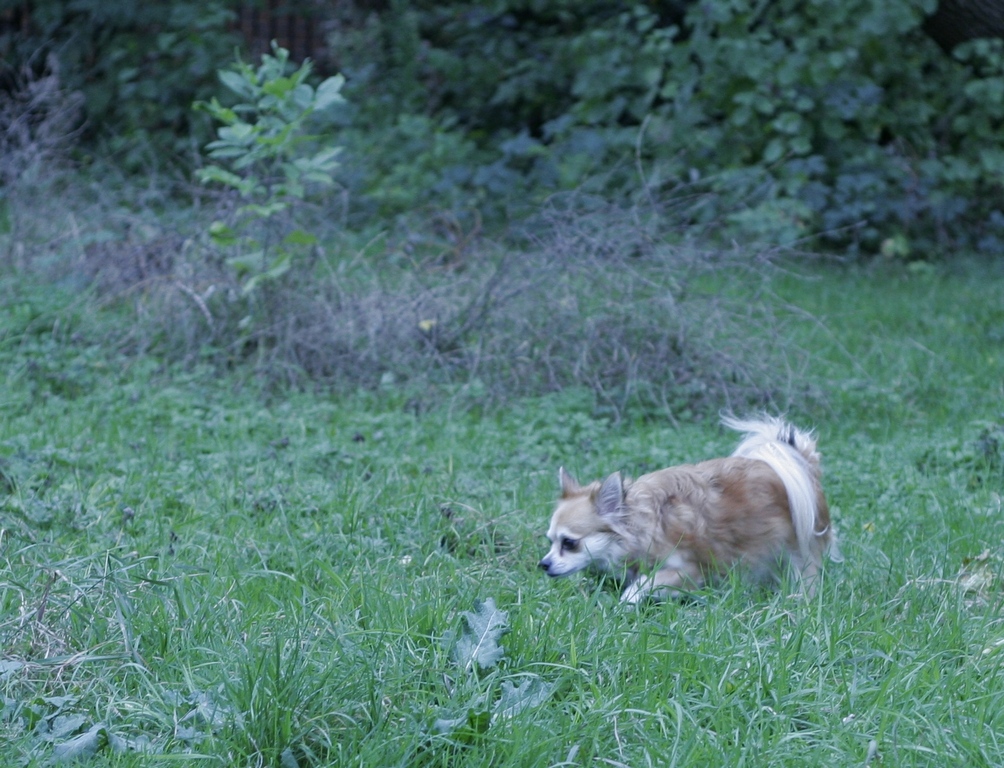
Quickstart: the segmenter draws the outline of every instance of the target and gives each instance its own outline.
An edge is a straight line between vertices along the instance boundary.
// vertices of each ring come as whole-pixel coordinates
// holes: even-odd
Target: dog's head
[[[566,576],[591,566],[603,570],[609,570],[620,562],[624,553],[622,538],[615,527],[622,510],[624,495],[623,481],[619,473],[612,474],[603,481],[581,486],[562,467],[559,471],[561,497],[553,514],[547,536],[553,545],[538,566],[550,577]]]

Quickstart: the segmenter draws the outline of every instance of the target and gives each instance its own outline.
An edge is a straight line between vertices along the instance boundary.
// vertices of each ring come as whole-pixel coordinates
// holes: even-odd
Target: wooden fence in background
[[[325,32],[326,8],[330,3],[301,1],[292,4],[286,0],[259,0],[259,2],[244,4],[238,8],[236,25],[254,58],[269,51],[271,41],[275,41],[282,47],[290,51],[291,60],[299,62],[307,57],[322,65],[328,59]]]

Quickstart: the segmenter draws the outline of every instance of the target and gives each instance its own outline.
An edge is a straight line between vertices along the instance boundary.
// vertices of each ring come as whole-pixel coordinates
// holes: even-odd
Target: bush
[[[0,95],[0,186],[8,188],[25,182],[35,176],[41,167],[58,162],[64,158],[80,127],[81,97],[79,93],[67,92],[61,81],[58,60],[51,55],[40,73],[27,66],[12,75],[11,88]]]
[[[279,278],[288,270],[294,257],[317,244],[317,236],[296,226],[297,206],[305,201],[311,192],[328,191],[333,187],[339,147],[316,145],[316,138],[307,132],[311,121],[343,100],[340,93],[344,79],[340,76],[327,78],[315,89],[306,82],[312,68],[308,61],[292,72],[287,51],[273,44],[274,56],[265,54],[257,69],[239,60],[233,68],[219,72],[222,82],[241,101],[228,108],[216,100],[195,104],[222,124],[217,131],[218,138],[207,146],[210,157],[217,161],[198,171],[201,182],[221,184],[239,198],[240,204],[230,217],[231,222],[217,220],[209,227],[212,238],[218,247],[235,252],[228,262],[243,282],[243,293],[250,293],[259,285]]]
[[[699,89],[682,103],[693,110],[684,126],[678,124],[679,105],[656,110],[671,130],[693,136],[687,159],[716,171],[758,166],[769,183],[766,199],[789,201],[793,234],[822,230],[833,241],[856,244],[874,252],[884,239],[899,235],[964,242],[968,232],[1001,204],[1000,172],[980,157],[993,131],[985,129],[1003,116],[1001,101],[971,97],[982,78],[1001,83],[1000,58],[985,46],[968,48],[968,67],[947,59],[919,29],[930,3],[816,0],[812,22],[793,2],[771,4],[761,16],[745,3],[716,4],[714,15],[689,14],[692,25],[686,59],[678,52],[669,74],[689,71],[684,80],[699,83]]]
[[[89,140],[99,141],[118,156],[118,162],[135,168],[146,167],[152,158],[165,155],[193,160],[193,150],[206,132],[206,124],[191,113],[192,100],[209,98],[216,90],[216,69],[231,57],[238,40],[231,28],[233,17],[230,0],[209,0],[205,2],[137,3],[126,0],[36,0],[30,4],[30,33],[0,36],[0,50],[7,61],[24,63],[44,61],[44,51],[58,57],[65,88],[83,93]]]
[[[65,90],[61,81],[58,60],[51,56],[40,71],[26,66],[11,75],[7,90],[0,92],[0,233],[9,236],[6,256],[19,263],[25,259],[25,242],[43,240],[49,217],[62,202],[59,179],[68,166],[68,157],[79,132],[82,107],[80,93]]]
[[[657,212],[611,206],[597,199],[554,200],[522,248],[476,244],[460,263],[418,259],[416,253],[378,243],[354,247],[342,236],[318,232],[326,246],[315,261],[304,261],[252,295],[253,322],[246,322],[247,304],[232,287],[232,277],[190,249],[174,267],[175,280],[148,284],[134,296],[137,319],[121,346],[154,351],[165,356],[228,366],[252,364],[260,377],[275,384],[331,387],[339,391],[389,388],[425,405],[461,388],[483,403],[577,387],[592,391],[604,409],[616,416],[637,408],[676,415],[723,405],[783,406],[806,393],[793,388],[806,356],[783,342],[784,311],[769,292],[772,254],[668,244],[670,217]]]
[[[600,1],[544,3],[498,0],[492,3],[395,2],[377,19],[351,28],[333,40],[335,53],[346,52],[351,91],[367,124],[406,127],[414,114],[452,136],[460,150],[435,183],[452,185],[480,204],[505,208],[561,190],[583,187],[624,196],[657,194],[696,182],[719,197],[719,205],[707,214],[719,221],[728,213],[733,234],[790,241],[821,233],[826,242],[876,253],[890,239],[898,251],[992,244],[1001,232],[1003,154],[994,149],[1004,110],[1004,67],[1000,41],[977,41],[960,47],[954,59],[945,56],[920,28],[934,0],[823,0],[756,3],[746,0],[619,4]],[[416,189],[430,184],[415,178]]]

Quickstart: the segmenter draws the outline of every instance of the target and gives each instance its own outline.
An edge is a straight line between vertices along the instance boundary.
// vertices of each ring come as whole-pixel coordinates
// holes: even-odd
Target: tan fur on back
[[[627,560],[644,568],[657,567],[675,553],[695,567],[706,577],[743,564],[758,574],[784,556],[786,551],[798,549],[785,489],[775,472],[762,461],[732,458],[724,458],[661,470],[625,483],[625,504],[633,513],[624,517],[622,531],[625,538]]]

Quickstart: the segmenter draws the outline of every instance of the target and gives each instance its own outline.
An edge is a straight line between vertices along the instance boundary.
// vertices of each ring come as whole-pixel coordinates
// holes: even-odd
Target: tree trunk
[[[924,21],[924,30],[944,50],[949,53],[959,44],[976,38],[999,37],[1004,38],[1004,0],[941,0],[936,11]]]

